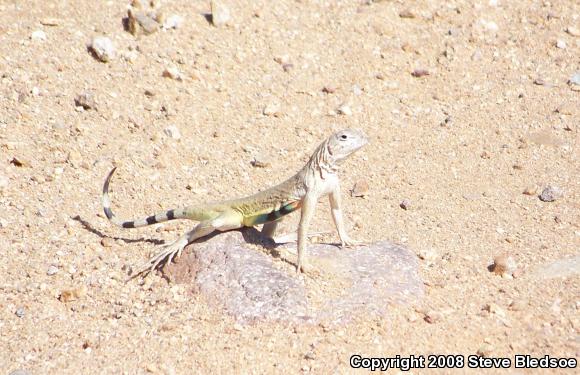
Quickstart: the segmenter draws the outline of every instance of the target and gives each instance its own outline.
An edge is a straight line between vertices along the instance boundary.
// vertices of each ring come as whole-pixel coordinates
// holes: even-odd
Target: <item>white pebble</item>
[[[229,9],[220,1],[212,0],[210,3],[211,12],[212,20],[212,24],[217,27],[227,24],[230,21],[231,17]]]
[[[170,126],[164,129],[164,133],[169,137],[175,140],[179,140],[181,137],[181,135],[179,129],[175,126]]]
[[[556,45],[557,48],[562,49],[566,49],[567,46],[565,41],[563,40],[557,40]]]
[[[181,27],[183,23],[183,17],[174,14],[168,17],[163,24],[163,28],[168,29],[177,29]]]
[[[337,109],[338,113],[339,113],[346,116],[350,116],[352,115],[352,111],[349,105],[345,103],[342,103]]]
[[[37,30],[31,33],[30,39],[34,41],[45,41],[47,38],[47,36],[45,32],[41,30]]]
[[[103,62],[107,62],[112,60],[115,56],[115,50],[114,46],[112,42],[109,38],[105,37],[97,37],[93,39],[91,44],[91,48],[94,53],[99,60]]]
[[[162,75],[164,77],[172,79],[179,81],[182,81],[183,79],[181,72],[175,67],[169,67],[165,69]]]

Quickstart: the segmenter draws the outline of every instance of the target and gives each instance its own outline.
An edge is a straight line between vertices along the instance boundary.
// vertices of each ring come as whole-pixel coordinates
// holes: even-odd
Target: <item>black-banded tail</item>
[[[174,209],[153,215],[143,219],[124,221],[117,218],[111,210],[111,202],[108,193],[110,181],[117,168],[116,167],[111,170],[107,176],[103,186],[102,199],[102,204],[104,212],[109,221],[118,226],[125,228],[136,228],[150,225],[163,222],[170,220],[187,218],[184,209]]]

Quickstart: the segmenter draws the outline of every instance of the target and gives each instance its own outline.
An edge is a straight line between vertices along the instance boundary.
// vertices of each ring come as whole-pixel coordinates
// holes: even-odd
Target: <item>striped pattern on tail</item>
[[[103,186],[102,199],[102,204],[104,212],[109,221],[118,226],[125,228],[136,228],[150,225],[171,220],[187,218],[183,209],[173,209],[144,218],[145,219],[124,221],[117,218],[111,209],[111,202],[108,193],[110,181],[117,168],[117,166],[111,170],[107,176]]]

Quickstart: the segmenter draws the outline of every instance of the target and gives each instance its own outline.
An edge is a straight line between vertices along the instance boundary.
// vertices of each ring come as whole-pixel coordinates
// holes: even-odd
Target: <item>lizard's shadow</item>
[[[151,243],[157,245],[161,245],[166,242],[162,240],[152,239],[144,239],[146,238],[133,239],[117,237],[108,236],[103,233],[95,228],[87,221],[81,218],[80,215],[77,215],[71,218],[76,221],[77,221],[82,225],[84,229],[102,238],[109,237],[114,239],[123,241],[126,243],[144,242]]]

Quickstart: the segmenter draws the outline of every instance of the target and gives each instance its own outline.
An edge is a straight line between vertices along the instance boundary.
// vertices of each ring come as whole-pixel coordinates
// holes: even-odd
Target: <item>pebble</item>
[[[163,28],[166,29],[177,29],[181,27],[183,23],[183,17],[174,14],[168,17],[163,24]]]
[[[482,27],[487,31],[492,33],[496,33],[499,29],[498,25],[493,21],[489,21],[482,19],[479,22]]]
[[[568,84],[572,85],[576,85],[580,86],[580,71],[576,72],[571,76],[571,77],[568,82]]]
[[[86,110],[92,109],[96,109],[96,102],[93,94],[89,91],[85,91],[80,94],[74,99],[75,104],[77,107],[79,106]]]
[[[347,103],[343,103],[337,108],[337,112],[340,114],[347,116],[351,116],[352,115],[352,111],[350,107]]]
[[[114,245],[114,241],[112,238],[108,237],[103,237],[100,242],[103,247],[109,248],[113,246]]]
[[[565,41],[560,39],[558,39],[555,44],[557,48],[562,49],[566,49],[567,46]]]
[[[578,37],[580,36],[580,29],[574,26],[568,26],[566,30],[567,33],[573,36]]]
[[[24,317],[25,313],[25,309],[22,307],[20,307],[16,309],[15,314],[16,316],[20,318]]]
[[[563,191],[558,187],[549,185],[545,188],[544,188],[539,197],[540,200],[544,202],[552,202],[562,197],[563,195]]]
[[[362,179],[356,182],[350,192],[352,197],[364,197],[368,196],[369,190],[369,185],[367,180]]]
[[[488,343],[485,343],[477,350],[476,355],[484,357],[489,358],[493,351],[493,347],[492,345]]]
[[[332,94],[336,92],[337,91],[337,87],[332,85],[327,85],[323,87],[322,91],[327,94]]]
[[[416,17],[416,16],[413,11],[409,10],[410,9],[405,9],[399,13],[399,17],[402,18],[412,19]]]
[[[175,67],[168,67],[163,71],[162,76],[166,78],[169,78],[174,80],[181,81],[183,80],[183,77],[180,71]]]
[[[96,58],[102,62],[108,62],[115,58],[115,48],[112,42],[109,38],[105,37],[95,37],[92,42],[90,46],[91,51],[93,52]]]
[[[83,297],[87,294],[87,286],[83,285],[74,289],[64,290],[60,293],[59,300],[64,303],[73,301],[79,299]]]
[[[47,275],[50,276],[54,275],[59,272],[57,271],[59,270],[57,266],[53,265],[48,266]]]
[[[181,137],[181,135],[179,129],[175,126],[170,126],[168,127],[167,127],[163,130],[164,134],[171,138],[175,140],[179,140]]]
[[[411,207],[411,203],[409,199],[403,199],[400,203],[399,205],[402,209],[407,210],[409,210]]]
[[[504,310],[495,303],[490,303],[485,305],[484,310],[490,312],[488,313],[493,314],[499,317],[506,317],[506,313],[505,310]]]
[[[501,254],[494,257],[492,268],[493,272],[503,277],[510,278],[512,277],[514,273],[517,269],[517,264],[513,256],[506,254]]]
[[[154,8],[151,7],[148,12],[135,9],[137,8],[141,8],[140,4],[136,4],[135,3],[136,7],[130,6],[127,11],[127,28],[129,32],[133,35],[137,35],[141,34],[148,35],[153,33],[158,30],[160,25],[158,21],[162,18],[162,14],[156,12]]]
[[[47,36],[45,32],[41,30],[37,30],[33,32],[32,31],[30,38],[31,40],[36,41],[45,41],[47,38]]]
[[[280,104],[276,102],[273,102],[266,105],[263,110],[263,114],[267,116],[275,116],[279,115],[280,108]]]
[[[424,315],[424,319],[427,323],[432,324],[436,323],[441,320],[442,316],[442,314],[436,311],[430,310],[431,311],[427,311]]]
[[[220,1],[212,0],[210,1],[211,17],[211,21],[214,26],[219,27],[225,25],[230,21],[231,17],[230,10]]]
[[[60,24],[60,20],[55,18],[45,18],[39,21],[44,26],[57,26]]]
[[[266,168],[271,166],[271,163],[267,161],[260,155],[256,155],[251,162],[250,162],[253,167],[262,168]]]
[[[430,75],[430,72],[426,69],[415,69],[411,74],[412,76],[417,78],[426,76]]]

